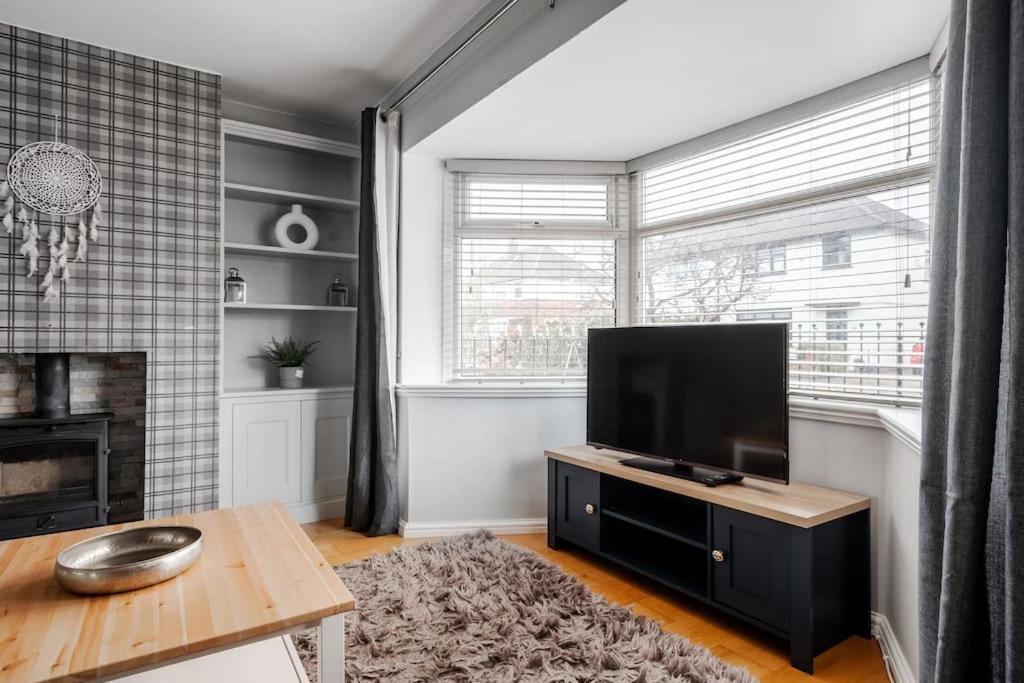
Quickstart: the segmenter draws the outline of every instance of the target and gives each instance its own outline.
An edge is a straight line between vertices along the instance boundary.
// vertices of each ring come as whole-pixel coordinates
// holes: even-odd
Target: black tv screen
[[[783,323],[723,324],[589,329],[588,372],[587,438],[588,444],[671,461],[677,463],[788,483],[787,325]]]

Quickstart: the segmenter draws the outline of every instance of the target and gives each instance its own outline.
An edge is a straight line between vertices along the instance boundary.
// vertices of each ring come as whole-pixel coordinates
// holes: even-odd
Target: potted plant
[[[303,367],[308,361],[319,341],[306,342],[300,339],[294,339],[290,336],[279,342],[274,338],[264,347],[259,357],[279,369],[280,384],[281,388],[301,388],[303,384]]]

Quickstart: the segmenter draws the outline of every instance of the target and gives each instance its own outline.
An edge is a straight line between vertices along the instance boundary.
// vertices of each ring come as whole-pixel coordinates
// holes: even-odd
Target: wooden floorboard
[[[503,535],[503,540],[526,547],[540,554],[578,578],[594,592],[659,622],[663,628],[704,646],[722,659],[746,668],[765,683],[786,683],[792,681],[821,681],[833,683],[883,683],[889,680],[877,641],[852,637],[815,658],[815,676],[809,676],[788,666],[788,649],[785,644],[735,619],[726,616],[698,602],[672,592],[633,574],[585,553],[571,550],[549,550],[545,534]],[[430,539],[404,539],[396,535],[370,538],[343,528],[337,520],[308,524],[304,528],[326,559],[334,565],[342,564],[388,551],[396,546],[423,542]]]

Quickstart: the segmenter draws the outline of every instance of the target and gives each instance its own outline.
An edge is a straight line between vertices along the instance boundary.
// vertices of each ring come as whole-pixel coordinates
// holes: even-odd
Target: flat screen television
[[[788,325],[784,323],[752,323],[609,328],[588,330],[587,444],[643,456],[624,463],[713,484],[729,481],[718,472],[788,483]]]

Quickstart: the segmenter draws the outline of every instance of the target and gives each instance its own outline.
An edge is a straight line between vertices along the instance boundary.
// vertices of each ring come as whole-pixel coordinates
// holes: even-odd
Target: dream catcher
[[[101,190],[101,177],[95,163],[77,148],[57,141],[57,120],[55,116],[54,140],[30,143],[15,151],[7,165],[7,181],[0,181],[0,221],[9,236],[15,237],[15,227],[20,228],[21,245],[19,252],[27,260],[27,276],[32,277],[38,273],[41,237],[39,223],[42,216],[49,216],[49,230],[45,240],[49,255],[49,266],[38,289],[44,293],[44,303],[58,299],[62,287],[70,283],[71,271],[68,263],[74,242],[74,262],[85,262],[89,241],[96,242],[103,213],[99,201]]]

